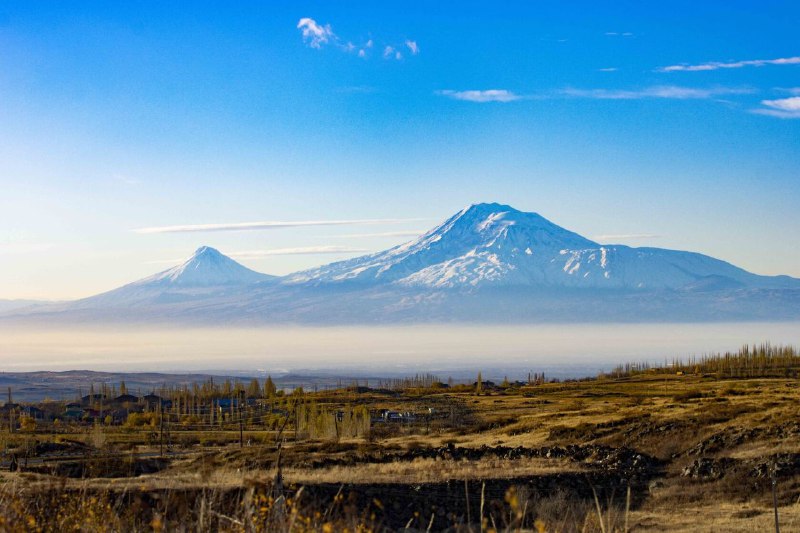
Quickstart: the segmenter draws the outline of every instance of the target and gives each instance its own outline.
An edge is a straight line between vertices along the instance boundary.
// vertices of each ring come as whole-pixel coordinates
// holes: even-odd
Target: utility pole
[[[240,449],[243,448],[243,412],[241,404],[239,406],[239,437]]]
[[[12,397],[11,388],[9,385],[8,390],[8,404],[9,410],[8,408],[9,420],[9,433],[13,433],[13,410],[11,404],[13,403],[12,401]]]
[[[776,476],[776,466],[777,465],[773,464],[771,480],[774,512],[775,528],[776,533],[780,533],[779,521],[778,508],[777,493],[776,484],[777,483]]]
[[[159,397],[159,403],[160,407],[159,411],[160,421],[160,456],[163,457],[163,426],[164,422],[163,411],[163,405]]]
[[[166,424],[167,440],[167,453],[168,451],[168,454],[172,447],[171,435],[170,426],[170,414],[168,409],[167,414]]]

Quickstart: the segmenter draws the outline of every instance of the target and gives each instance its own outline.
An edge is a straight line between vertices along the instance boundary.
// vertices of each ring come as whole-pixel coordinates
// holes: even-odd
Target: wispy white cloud
[[[186,258],[182,258],[178,259],[162,259],[143,261],[142,264],[149,265],[171,264],[174,265],[180,264],[186,261]]]
[[[769,107],[785,111],[800,111],[800,96],[796,96],[788,98],[771,100],[764,100],[760,103]]]
[[[375,41],[371,38],[361,44],[357,44],[339,37],[333,30],[331,24],[321,24],[309,17],[304,17],[299,20],[297,27],[300,31],[304,42],[311,48],[320,49],[324,46],[329,44],[347,53],[351,53],[362,59],[368,59],[371,55],[370,51],[375,45]],[[415,40],[406,39],[402,44],[384,44],[382,56],[385,59],[403,60],[403,53],[399,50],[406,46],[412,55],[418,55],[419,47]]]
[[[327,245],[317,246],[282,248],[259,250],[238,251],[224,254],[229,257],[243,259],[249,259],[281,255],[305,255],[328,254],[342,254],[365,253],[372,251],[368,249],[343,246]],[[182,264],[186,259],[182,258],[180,259],[166,259],[146,261],[144,264]]]
[[[490,102],[510,102],[522,99],[523,97],[511,91],[503,89],[490,89],[488,90],[467,90],[463,91],[447,90],[441,90],[436,92],[437,94],[458,100],[481,103]]]
[[[616,67],[609,67],[605,68],[601,68],[597,70],[600,72],[614,72],[618,71],[618,68]]]
[[[388,45],[384,47],[383,54],[383,59],[390,59],[401,60],[403,57],[402,53],[393,46]]]
[[[264,221],[236,223],[203,224],[181,225],[149,227],[134,229],[133,233],[147,234],[202,232],[241,231],[264,230],[316,226],[364,225],[396,224],[419,221],[423,219],[356,219],[354,220],[329,220],[307,221]]]
[[[782,58],[738,61],[720,62],[710,62],[692,65],[688,64],[671,65],[656,69],[660,72],[685,72],[708,71],[723,69],[735,69],[747,67],[761,67],[769,65],[793,65],[800,64],[800,56]]]
[[[369,233],[349,234],[339,235],[333,237],[335,238],[362,238],[385,237],[417,237],[425,233],[426,230],[419,230],[417,231],[408,231],[386,232]]]
[[[340,254],[363,253],[369,252],[369,249],[342,246],[325,245],[319,246],[298,247],[261,250],[243,251],[230,253],[229,256],[237,258],[254,258],[278,255],[301,255],[324,254]]]
[[[793,96],[793,97],[769,100],[762,100],[761,104],[765,107],[752,110],[754,113],[786,119],[796,119],[800,118],[800,96]],[[793,89],[791,94],[798,94],[797,90]]]
[[[314,19],[306,17],[300,19],[296,27],[300,29],[304,40],[310,47],[318,49],[323,45],[328,43],[333,39],[337,39],[329,23],[322,25],[317,23]]]
[[[599,89],[585,89],[567,88],[562,91],[563,96],[582,98],[618,100],[628,100],[652,98],[671,99],[707,99],[723,95],[748,94],[755,92],[750,88],[737,88],[723,87],[697,88],[677,86],[654,86],[635,90]]]
[[[663,237],[657,234],[637,233],[639,234],[633,233],[631,234],[606,234],[594,236],[594,239],[600,241],[630,240],[643,239],[655,239]]]
[[[758,90],[748,87],[724,87],[720,86],[701,88],[670,85],[662,85],[635,89],[586,89],[569,87],[562,89],[536,93],[521,94],[505,89],[473,90],[458,91],[454,90],[438,90],[435,94],[458,100],[478,103],[495,102],[511,102],[521,100],[546,100],[572,98],[607,100],[671,99],[682,100],[689,100],[714,99],[718,101],[723,101],[721,97],[727,95],[753,94]]]
[[[632,37],[635,35],[631,32],[616,32],[610,31],[604,33],[605,36],[614,37]]]
[[[520,100],[539,100],[563,98],[583,98],[607,100],[664,99],[709,99],[725,95],[748,94],[755,92],[753,88],[739,87],[741,88],[721,87],[698,88],[668,85],[666,86],[655,86],[638,89],[593,89],[567,88],[555,91],[523,95],[505,89],[473,90],[458,91],[452,90],[438,90],[436,94],[459,100],[473,102],[510,102]]]
[[[359,58],[367,58],[368,54],[368,51],[373,48],[375,42],[371,39],[369,39],[359,50],[357,54]]]

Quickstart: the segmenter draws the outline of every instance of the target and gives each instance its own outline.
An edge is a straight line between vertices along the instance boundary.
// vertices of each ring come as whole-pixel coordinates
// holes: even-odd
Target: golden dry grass
[[[580,465],[567,460],[530,458],[513,460],[494,458],[475,461],[459,461],[417,458],[412,461],[377,464],[373,463],[350,466],[337,466],[311,470],[306,469],[288,468],[283,472],[287,480],[300,484],[309,483],[396,483],[400,484],[431,483],[452,480],[508,479],[509,478],[569,472],[574,473],[585,471]]]
[[[711,532],[722,533],[745,533],[774,531],[774,516],[772,507],[735,504],[720,502],[702,506],[682,506],[678,508],[653,511],[633,511],[628,520],[634,531],[681,533]],[[779,518],[782,533],[800,531],[800,503],[779,507]]]
[[[584,471],[587,466],[565,459],[507,459],[488,457],[473,461],[415,458],[385,462],[371,459],[372,454],[401,454],[406,449],[439,447],[451,442],[460,447],[503,446],[532,448],[568,444],[626,446],[666,461],[663,490],[646,495],[646,503],[628,516],[633,531],[767,531],[774,526],[767,493],[727,492],[734,483],[729,481],[701,483],[681,476],[681,470],[698,456],[687,452],[712,438],[722,438],[724,444],[701,454],[755,462],[777,454],[800,454],[800,439],[794,431],[800,399],[800,385],[796,379],[719,379],[697,376],[641,376],[632,378],[539,385],[508,393],[494,392],[483,394],[438,392],[431,396],[338,395],[329,391],[324,398],[333,405],[356,401],[367,403],[371,408],[420,409],[432,400],[458,402],[469,416],[460,423],[403,426],[369,444],[363,438],[343,440],[337,446],[286,442],[283,473],[288,484],[392,484],[411,485],[456,480],[505,479]],[[253,445],[239,452],[235,432],[227,432],[221,440],[232,442],[227,446],[195,446],[164,471],[134,478],[71,480],[30,473],[0,473],[0,484],[8,491],[33,491],[63,484],[64,488],[120,492],[191,489],[225,490],[245,486],[253,480],[266,483],[273,479],[274,432],[251,432]],[[784,491],[780,509],[782,531],[800,531],[800,502],[790,493],[800,482],[791,476],[780,479]],[[151,453],[158,449],[135,434],[111,430],[104,436],[108,445],[135,446],[138,453]],[[341,465],[307,466],[328,458],[353,458]],[[26,436],[8,437],[9,445],[22,446],[25,438],[48,439],[49,435]],[[184,436],[214,440],[213,433],[186,432]],[[75,434],[75,439],[89,440],[90,434]],[[260,457],[260,467],[251,466]],[[689,493],[692,499],[679,499]]]

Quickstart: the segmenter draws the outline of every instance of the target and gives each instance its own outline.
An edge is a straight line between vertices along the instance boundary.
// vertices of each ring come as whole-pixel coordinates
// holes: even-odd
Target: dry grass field
[[[356,404],[372,411],[394,410],[421,414],[404,422],[373,422],[367,433],[356,437],[312,438],[287,425],[282,430],[245,426],[241,434],[234,428],[215,430],[173,429],[163,453],[151,432],[114,427],[5,433],[5,450],[31,449],[17,471],[4,471],[0,480],[0,529],[6,531],[207,530],[272,531],[347,530],[573,531],[770,531],[775,522],[773,501],[777,502],[781,531],[800,531],[800,382],[795,378],[722,378],[712,375],[643,374],[639,376],[486,388],[479,394],[471,387],[391,391],[362,388],[306,394],[315,402],[333,409]]]

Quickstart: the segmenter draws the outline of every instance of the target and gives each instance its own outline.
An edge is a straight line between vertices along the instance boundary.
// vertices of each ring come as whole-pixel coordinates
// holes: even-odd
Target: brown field
[[[111,425],[20,428],[1,437],[6,459],[14,453],[21,469],[0,474],[0,529],[12,531],[59,530],[331,530],[429,530],[488,531],[768,531],[774,528],[773,487],[782,531],[800,531],[800,384],[797,378],[722,378],[712,375],[646,375],[518,386],[487,387],[478,395],[473,387],[415,388],[396,391],[355,388],[302,395],[330,412],[354,406],[418,413],[407,422],[373,422],[356,435],[314,435],[311,429],[295,428],[289,415],[280,428],[252,418],[240,428],[233,423],[212,429],[173,424],[162,452],[162,427],[133,428]]]

